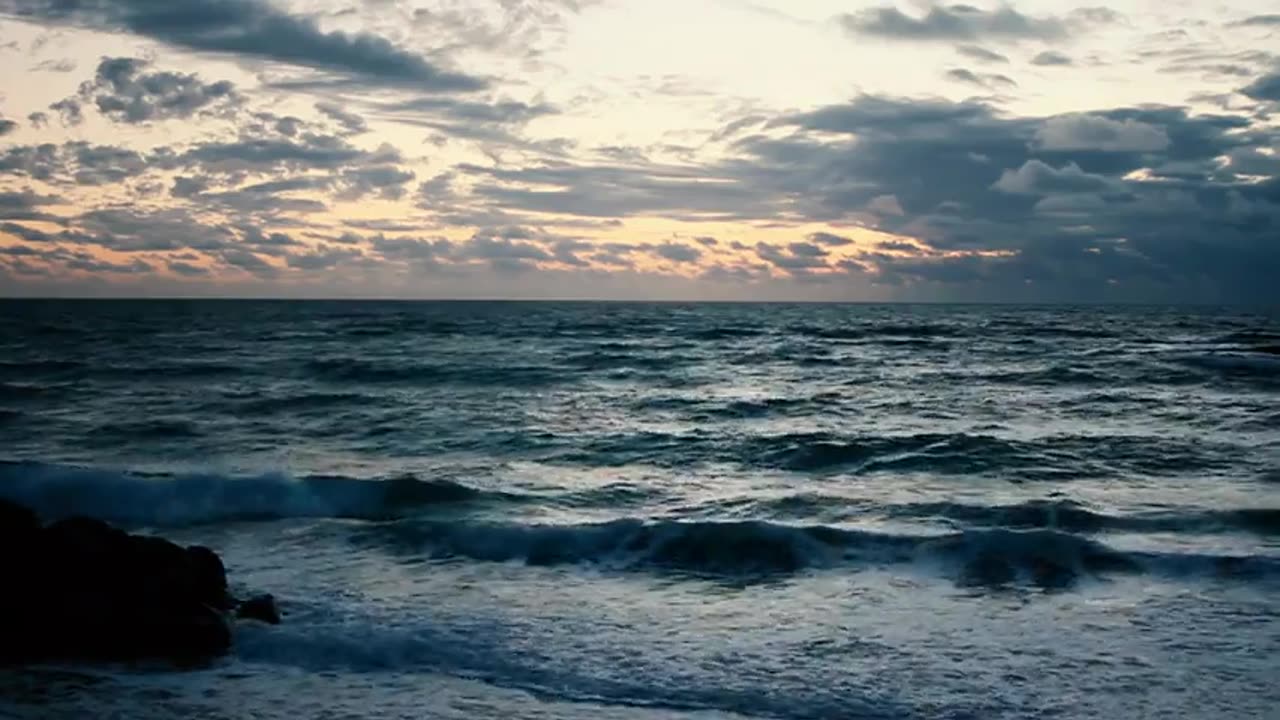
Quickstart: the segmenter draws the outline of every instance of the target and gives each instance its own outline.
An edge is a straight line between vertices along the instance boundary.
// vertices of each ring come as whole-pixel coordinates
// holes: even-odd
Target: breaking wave
[[[467,522],[454,520],[412,520],[364,528],[356,532],[356,542],[402,554],[427,556],[440,561],[459,559],[488,562],[516,562],[534,566],[589,564],[615,570],[642,570],[700,576],[738,578],[771,577],[812,569],[851,568],[912,564],[936,567],[962,584],[997,585],[1024,583],[1042,587],[1063,587],[1086,577],[1099,577],[1115,573],[1204,574],[1225,578],[1271,575],[1280,569],[1280,559],[1258,556],[1245,557],[1129,552],[1117,550],[1094,539],[1051,529],[1018,530],[1005,528],[962,531],[943,535],[899,535],[824,525],[796,526],[763,521],[693,522],[624,519],[601,523],[569,525],[533,525]]]
[[[294,479],[280,473],[240,477],[212,474],[147,474],[34,463],[4,462],[0,464],[0,497],[27,505],[49,519],[84,514],[123,524],[168,527],[222,522],[295,518],[336,518],[374,520],[394,519],[431,506],[475,502],[502,497],[515,498],[501,493],[490,493],[447,480],[423,480],[407,475],[384,480],[366,480],[337,476],[312,476]]]

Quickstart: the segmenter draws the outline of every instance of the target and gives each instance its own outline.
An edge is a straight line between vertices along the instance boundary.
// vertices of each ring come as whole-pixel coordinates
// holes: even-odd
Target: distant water
[[[186,674],[147,668],[54,668],[0,672],[0,716],[250,717],[997,718],[1276,718],[1280,653],[1280,313],[1266,310],[1195,308],[530,303],[150,302],[0,301],[0,493],[54,517],[83,512],[220,550],[242,590],[276,593],[287,616],[283,627],[240,626],[231,658]]]

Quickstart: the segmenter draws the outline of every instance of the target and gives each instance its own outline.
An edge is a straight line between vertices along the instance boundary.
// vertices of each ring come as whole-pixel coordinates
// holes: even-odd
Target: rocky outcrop
[[[229,621],[234,616],[279,623],[279,616],[270,595],[241,604],[228,591],[225,567],[216,552],[202,546],[184,547],[160,538],[130,534],[95,519],[67,518],[44,526],[31,511],[15,504],[0,500],[0,625],[0,662],[15,663],[75,660],[124,661],[154,659],[188,662],[215,657],[229,651],[232,639]]]

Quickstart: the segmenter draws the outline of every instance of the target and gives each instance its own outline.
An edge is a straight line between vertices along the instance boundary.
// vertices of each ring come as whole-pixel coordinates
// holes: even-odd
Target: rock
[[[17,663],[75,660],[131,661],[157,658],[184,663],[216,657],[228,651],[233,641],[227,612],[239,606],[238,616],[275,624],[281,620],[271,595],[238,604],[228,591],[225,566],[215,552],[203,546],[183,547],[161,538],[129,534],[93,518],[69,518],[42,528],[36,515],[18,505],[0,500],[0,585],[6,589],[0,593],[0,662]]]
[[[207,605],[222,610],[230,610],[235,604],[228,591],[225,568],[219,556],[209,548],[202,546],[191,546],[186,548],[188,562],[193,572],[193,581],[196,594]]]
[[[0,540],[8,541],[33,534],[39,531],[41,525],[36,514],[27,508],[6,500],[0,500]],[[0,552],[4,552],[8,548],[0,548]]]
[[[267,594],[252,598],[241,603],[237,609],[236,616],[241,619],[255,620],[275,625],[282,622],[273,595]]]

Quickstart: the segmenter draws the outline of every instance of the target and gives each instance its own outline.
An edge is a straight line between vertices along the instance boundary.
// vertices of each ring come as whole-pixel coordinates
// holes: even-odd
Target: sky
[[[1044,1],[965,4],[869,0],[0,0],[0,295],[117,297],[506,298],[542,299],[1280,303],[1280,7],[1272,0],[1119,0],[1105,6]]]

